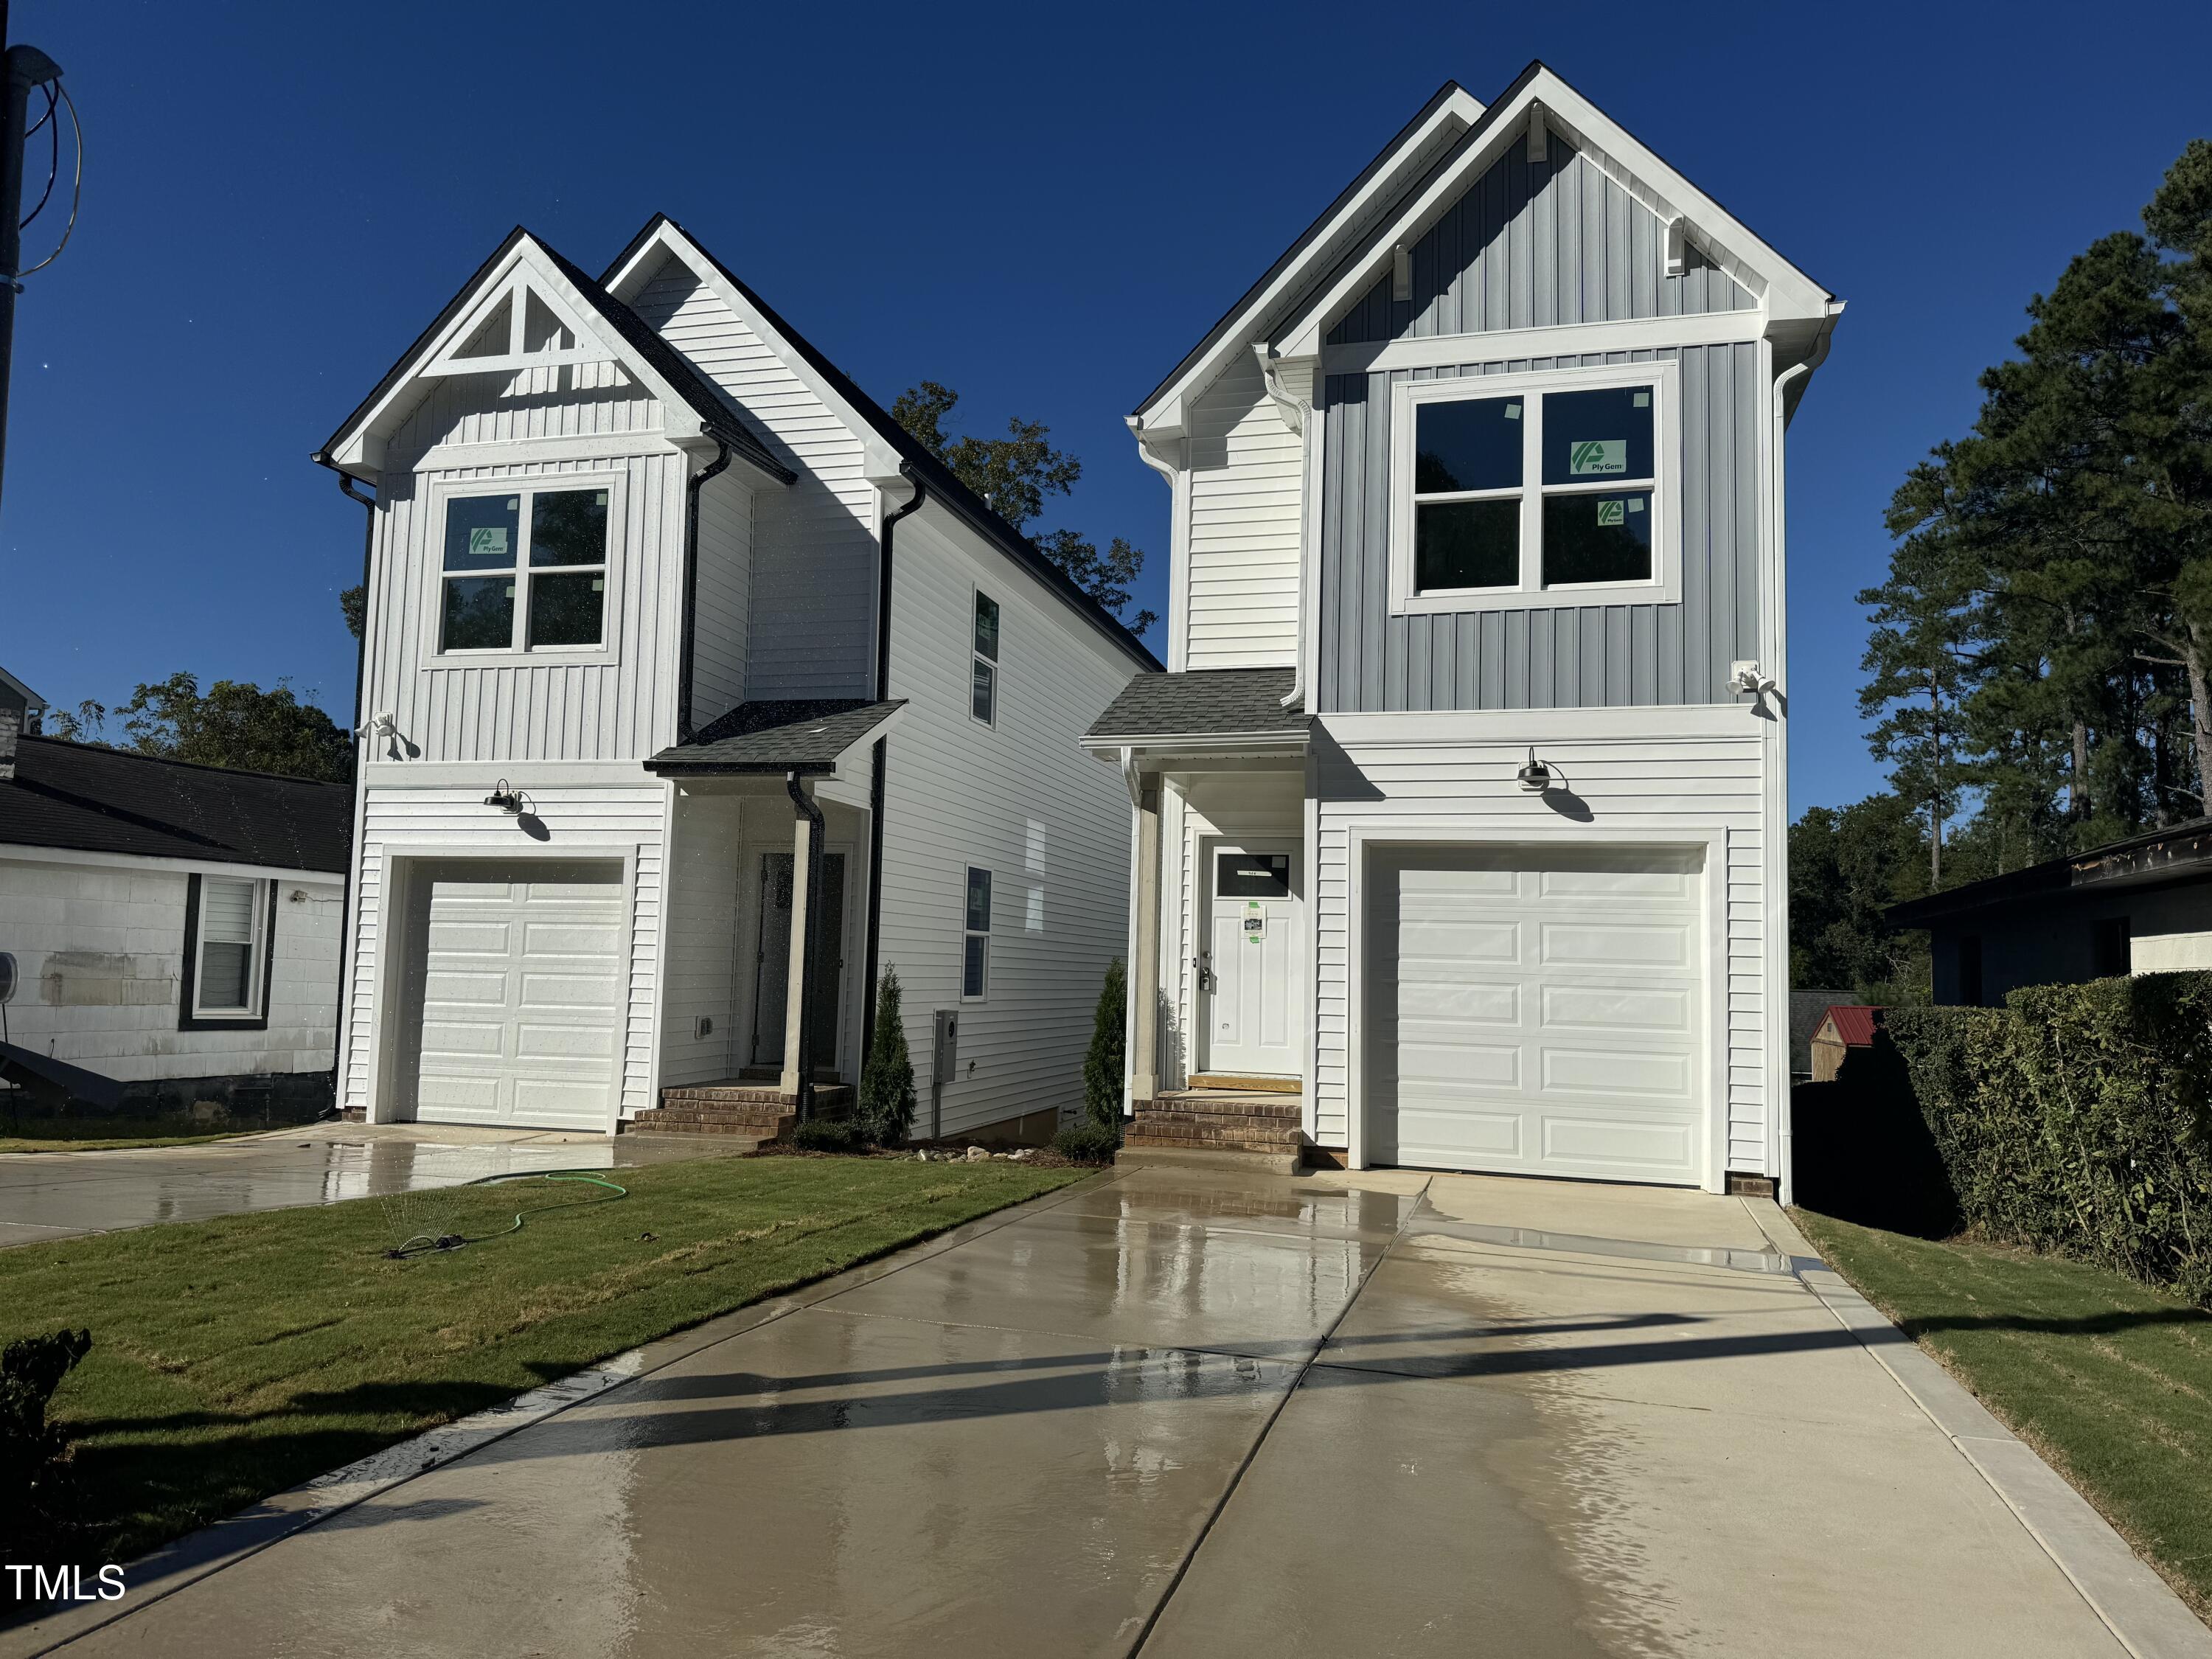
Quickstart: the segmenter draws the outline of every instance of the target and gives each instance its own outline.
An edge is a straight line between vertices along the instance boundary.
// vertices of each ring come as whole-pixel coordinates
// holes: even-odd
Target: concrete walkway
[[[150,1224],[453,1186],[492,1175],[568,1168],[606,1168],[732,1151],[708,1138],[641,1137],[439,1126],[330,1123],[265,1132],[222,1142],[184,1146],[0,1154],[0,1247]]]
[[[0,1651],[246,1656],[1127,1655],[1748,1656],[2092,1659],[2130,1651],[2004,1496],[1802,1274],[1815,1269],[1772,1206],[1657,1190],[1420,1176],[1219,1179],[1149,1170],[1085,1186],[647,1350],[557,1396],[270,1504],[132,1571],[131,1596],[0,1637]],[[2136,1653],[2212,1651],[2192,1620]]]

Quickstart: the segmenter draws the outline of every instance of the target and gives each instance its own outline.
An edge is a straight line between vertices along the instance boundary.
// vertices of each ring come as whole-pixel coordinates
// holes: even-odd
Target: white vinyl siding
[[[669,856],[668,949],[661,1020],[662,1087],[723,1080],[734,1075],[744,1060],[752,978],[738,963],[739,901],[750,909],[757,896],[757,860],[742,857],[744,810],[750,806],[763,819],[785,826],[784,850],[790,850],[788,802],[755,803],[728,796],[678,794],[674,810],[674,841]],[[714,1022],[714,1029],[702,1037],[696,1029],[702,1017]]]
[[[433,447],[588,437],[629,440],[662,431],[662,411],[659,401],[617,363],[600,362],[529,368],[502,375],[472,374],[436,377],[426,382],[422,401],[387,442],[385,476],[396,477]]]
[[[920,1115],[927,1126],[933,1010],[960,1009],[959,1075],[943,1090],[944,1127],[949,1134],[1048,1109],[1073,1109],[1081,1101],[1082,1061],[1107,963],[1126,951],[1128,896],[1127,798],[1116,769],[1085,753],[1078,741],[1138,666],[994,551],[974,550],[926,508],[898,529],[890,695],[908,702],[890,735],[880,959],[902,978],[908,1041],[922,1081]],[[969,715],[974,592],[980,586],[1001,604],[1000,659],[1007,687],[994,729]],[[982,1003],[961,1002],[966,869],[994,872],[989,997]]]
[[[27,848],[20,859],[0,848],[0,937],[16,957],[23,987],[7,1011],[11,1041],[128,1083],[260,1073],[327,1072],[333,1053],[341,893],[337,873],[224,872],[242,884],[277,880],[278,902],[265,1030],[232,1025],[179,1031],[179,1003],[185,969],[186,894],[191,866],[166,859],[74,863]]]
[[[1594,712],[1576,734],[1537,741],[1536,749],[1591,814],[1577,837],[1627,846],[1674,837],[1718,836],[1723,851],[1712,860],[1710,901],[1723,907],[1726,982],[1711,1012],[1725,1032],[1726,1075],[1711,1085],[1724,1109],[1726,1168],[1759,1172],[1770,1167],[1766,983],[1769,922],[1765,903],[1764,725],[1743,709],[1707,715],[1699,730],[1667,737],[1608,737],[1606,715]],[[1424,737],[1429,716],[1359,716],[1358,731],[1398,720],[1407,723],[1403,741],[1345,741],[1343,760],[1318,765],[1316,1085],[1308,1131],[1320,1146],[1348,1145],[1349,1046],[1348,915],[1350,832],[1357,825],[1377,839],[1404,824],[1408,840],[1437,838],[1430,826],[1448,820],[1453,836],[1542,838],[1559,835],[1563,820],[1542,797],[1518,790],[1513,775],[1527,759],[1527,743],[1443,742]],[[1733,717],[1746,729],[1735,733],[1720,723]]]
[[[764,487],[755,508],[747,697],[757,699],[866,696],[872,665],[875,560],[874,491],[864,477],[862,441],[741,318],[673,257],[646,283],[633,303],[637,313],[737,403],[780,458],[802,474],[789,488]]]
[[[1193,670],[1291,665],[1296,660],[1299,612],[1301,493],[1304,441],[1285,425],[1250,354],[1242,354],[1195,404],[1191,416],[1188,592],[1184,666]]]
[[[699,492],[699,532],[692,710],[696,725],[702,726],[745,700],[750,642],[754,497],[750,488],[733,477],[734,466],[703,485]]]
[[[619,1102],[624,1115],[642,1109],[653,1101],[658,1065],[656,1024],[668,786],[653,781],[614,787],[533,784],[527,771],[518,769],[509,781],[529,793],[549,847],[570,858],[629,858],[632,860],[623,1036],[619,1050]],[[374,1015],[386,937],[394,936],[394,921],[382,914],[386,861],[412,858],[497,857],[525,838],[513,819],[499,815],[493,825],[480,788],[385,786],[372,775],[364,788],[356,898],[356,934],[349,997],[341,1093],[343,1105],[367,1109],[371,1103],[371,1063],[378,1036]]]

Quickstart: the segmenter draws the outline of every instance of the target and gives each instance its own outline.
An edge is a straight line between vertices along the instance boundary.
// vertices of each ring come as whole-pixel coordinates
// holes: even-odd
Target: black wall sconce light
[[[522,792],[511,788],[507,780],[501,778],[497,781],[495,791],[484,799],[484,805],[494,807],[513,815],[520,815],[530,810],[532,804],[527,795]]]
[[[1531,793],[1544,793],[1551,788],[1554,781],[1552,770],[1547,764],[1537,758],[1532,745],[1529,749],[1528,762],[1516,772],[1516,780],[1522,790]]]

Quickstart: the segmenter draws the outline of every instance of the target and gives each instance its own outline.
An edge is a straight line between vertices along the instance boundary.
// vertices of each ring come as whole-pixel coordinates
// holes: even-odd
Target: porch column
[[[811,932],[807,921],[813,914],[813,820],[795,812],[791,923],[789,931],[783,1061],[779,1089],[785,1096],[796,1097],[800,1091],[803,1036],[811,984],[807,974]]]
[[[1127,986],[1133,1013],[1129,1054],[1132,1110],[1141,1110],[1157,1097],[1158,1087],[1158,993],[1160,980],[1160,946],[1161,780],[1158,773],[1138,774],[1134,822],[1137,842],[1135,947]]]

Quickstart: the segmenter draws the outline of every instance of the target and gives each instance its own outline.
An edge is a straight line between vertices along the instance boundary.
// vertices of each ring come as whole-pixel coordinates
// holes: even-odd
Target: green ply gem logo
[[[1626,504],[1624,501],[1617,499],[1598,501],[1596,522],[1601,526],[1625,526]]]
[[[1620,475],[1627,471],[1627,441],[1624,440],[1579,441],[1570,446],[1570,473],[1576,477]]]

